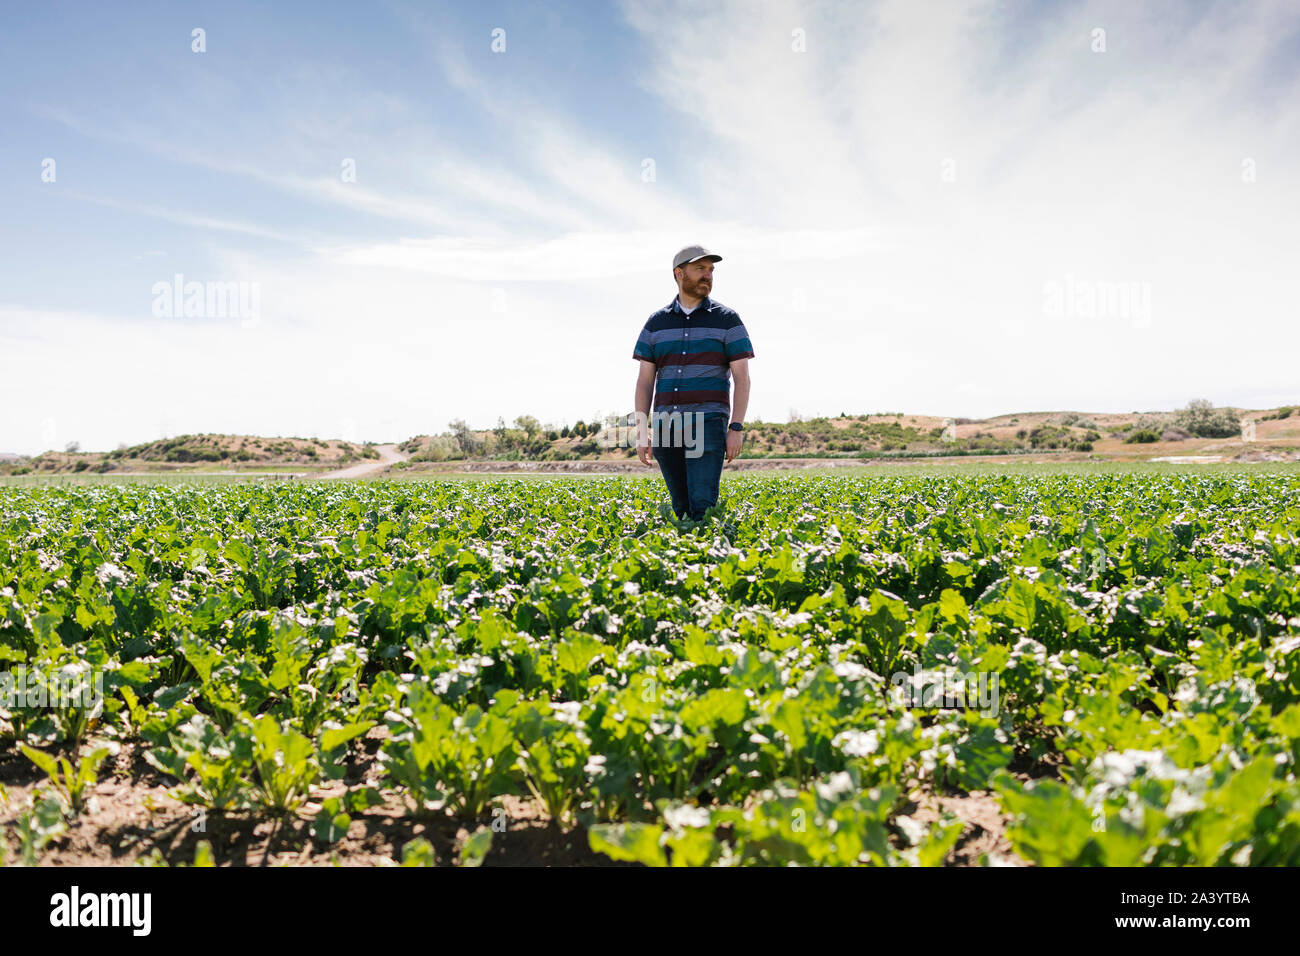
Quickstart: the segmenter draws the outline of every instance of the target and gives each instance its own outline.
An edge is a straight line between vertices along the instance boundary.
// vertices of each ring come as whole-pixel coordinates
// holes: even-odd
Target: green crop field
[[[0,487],[0,851],[6,863],[349,863],[638,862],[655,865],[1274,865],[1300,862],[1300,476],[1291,471],[1021,471],[728,476],[719,509],[698,526],[668,520],[658,478],[510,479],[328,483]]]

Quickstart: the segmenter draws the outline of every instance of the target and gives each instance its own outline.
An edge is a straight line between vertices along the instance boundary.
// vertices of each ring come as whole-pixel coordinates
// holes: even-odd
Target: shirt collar
[[[707,295],[702,298],[700,303],[694,311],[711,309],[712,305],[711,299]],[[682,308],[679,297],[675,296],[670,306],[671,310],[685,314],[684,308]]]

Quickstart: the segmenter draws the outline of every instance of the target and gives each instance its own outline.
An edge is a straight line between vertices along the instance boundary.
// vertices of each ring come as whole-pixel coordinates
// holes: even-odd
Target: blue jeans
[[[724,463],[729,413],[684,413],[680,416],[666,416],[653,432],[654,454],[666,483],[674,512],[679,519],[685,516],[697,521],[702,518],[706,509],[716,505],[719,493],[720,474]]]

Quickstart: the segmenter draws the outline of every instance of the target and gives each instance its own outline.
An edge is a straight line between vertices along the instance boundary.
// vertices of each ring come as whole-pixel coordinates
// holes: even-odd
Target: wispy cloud
[[[124,211],[201,229],[240,234],[286,242],[305,243],[308,239],[302,234],[293,234],[249,223],[191,214],[108,197],[83,194],[74,190],[67,190],[62,193],[66,197]]]

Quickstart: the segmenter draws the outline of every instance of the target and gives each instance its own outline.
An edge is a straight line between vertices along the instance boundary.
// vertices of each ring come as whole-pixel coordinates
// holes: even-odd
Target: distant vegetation
[[[1241,423],[1236,413],[1199,398],[1173,413],[1133,414],[1130,420],[1102,426],[1093,418],[1077,412],[1018,414],[991,422],[961,417],[944,420],[895,412],[812,418],[791,408],[787,422],[746,421],[742,458],[863,458],[1029,453],[1033,452],[1092,453],[1100,442],[1112,440],[1128,444],[1150,444],[1194,438],[1232,437],[1241,433]],[[614,416],[566,425],[543,424],[532,416],[520,415],[509,425],[499,419],[496,428],[472,431],[463,420],[453,420],[445,432],[416,436],[400,446],[418,463],[475,459],[556,461],[632,458],[636,451],[613,440],[615,428],[627,427],[631,416]],[[1290,406],[1256,420],[1288,417],[1295,409]]]
[[[500,418],[496,427],[485,431],[472,431],[462,419],[449,422],[448,430],[436,435],[419,435],[401,444],[399,448],[412,456],[411,462],[427,461],[434,462],[480,458],[507,460],[547,460],[558,461],[597,457],[606,449],[591,438],[601,431],[602,425],[595,422],[589,424],[581,420],[570,426],[543,425],[535,417],[523,415],[516,418],[510,427]]]
[[[379,458],[378,452],[373,447],[335,440],[329,441],[316,438],[262,438],[246,436],[207,434],[187,434],[129,446],[123,445],[109,452],[82,452],[70,445],[64,452],[50,452],[0,468],[0,474],[60,473],[64,472],[83,473],[135,472],[194,465],[223,466],[236,470],[242,466],[277,465],[343,465],[353,461]]]
[[[1232,409],[1214,407],[1208,400],[1198,399],[1190,402],[1186,407],[1170,413],[1137,416],[1136,421],[1111,427],[1107,430],[1129,444],[1165,441],[1179,441],[1194,437],[1207,438],[1225,438],[1239,436],[1242,430],[1241,419]],[[1265,416],[1262,421],[1276,416]]]
[[[1185,408],[1173,413],[1173,424],[1198,437],[1230,437],[1241,434],[1241,423],[1239,417],[1229,409],[1215,409],[1208,400],[1200,399],[1193,401]]]
[[[876,458],[1033,453],[1089,453],[1115,451],[1122,445],[1149,445],[1200,438],[1229,438],[1241,435],[1242,423],[1237,413],[1199,398],[1177,411],[1088,416],[1077,412],[1024,412],[988,420],[888,413],[810,417],[791,409],[788,422],[746,421],[741,458]],[[265,438],[233,435],[187,434],[103,452],[81,452],[78,443],[31,458],[0,456],[0,475],[161,471],[179,469],[271,468],[283,465],[319,471],[380,457],[372,445],[314,438]],[[398,446],[411,457],[404,469],[423,463],[475,460],[586,461],[635,458],[632,416],[595,416],[572,423],[545,423],[526,413],[487,429],[472,429],[464,419],[452,419],[441,433],[417,435]],[[1262,422],[1291,418],[1298,406],[1285,406],[1253,419]]]
[[[1127,443],[1153,443],[1161,440],[1161,435],[1154,430],[1146,429],[1140,429],[1130,433],[1124,440]]]

